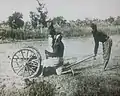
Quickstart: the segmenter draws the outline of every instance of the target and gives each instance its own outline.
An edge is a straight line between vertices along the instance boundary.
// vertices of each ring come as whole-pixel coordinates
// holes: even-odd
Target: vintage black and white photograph
[[[0,64],[0,96],[120,96],[120,0],[0,0]]]

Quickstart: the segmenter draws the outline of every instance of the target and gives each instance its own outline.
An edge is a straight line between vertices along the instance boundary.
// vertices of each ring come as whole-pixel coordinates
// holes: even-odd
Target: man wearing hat
[[[50,26],[48,28],[49,32],[48,39],[50,47],[53,49],[53,48],[55,41],[56,31],[53,24],[53,21],[50,21]],[[51,53],[53,51],[52,49]]]
[[[98,49],[99,45],[99,42],[102,42],[103,48],[103,52],[104,66],[104,71],[109,61],[110,56],[111,52],[112,43],[112,39],[106,34],[101,31],[98,31],[97,26],[96,24],[92,23],[91,25],[93,37],[94,37],[95,44],[94,51],[94,59],[96,59]]]
[[[45,50],[46,58],[48,58],[44,60],[41,65],[43,66],[43,67],[42,71],[41,76],[43,75],[45,69],[48,70],[46,69],[50,69],[49,74],[51,70],[52,72],[54,69],[57,75],[61,75],[62,74],[62,70],[64,59],[63,61],[64,49],[64,45],[62,41],[62,37],[61,33],[57,33],[53,47],[53,52],[52,52]]]

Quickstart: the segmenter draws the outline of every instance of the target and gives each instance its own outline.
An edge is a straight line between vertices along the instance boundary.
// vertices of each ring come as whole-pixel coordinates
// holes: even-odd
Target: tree
[[[114,17],[112,17],[110,16],[109,18],[104,21],[108,22],[112,24],[115,20]]]
[[[57,16],[59,17],[54,17],[53,20],[53,22],[58,24],[60,26],[64,26],[62,25],[66,24],[67,20],[65,20],[63,16]]]
[[[38,23],[38,18],[36,13],[31,11],[30,13],[31,23],[33,28],[35,29],[37,27]]]
[[[82,20],[78,19],[75,21],[77,26],[80,26],[81,22],[81,21]]]
[[[31,11],[30,14],[31,21],[33,28],[36,28],[37,26],[42,25],[42,27],[47,27],[47,16],[48,12],[46,8],[45,9],[45,4],[41,3],[37,0],[37,1],[39,5],[39,7],[37,7],[37,13]]]
[[[22,13],[16,12],[11,15],[13,16],[9,16],[8,19],[8,23],[10,27],[15,29],[20,28],[22,28],[24,24],[24,23],[23,19],[22,21],[23,17]]]
[[[117,16],[117,17],[114,23],[116,25],[120,25],[120,16]]]
[[[13,15],[8,17],[8,21],[7,21],[9,26],[11,27],[11,33],[10,34],[14,41],[16,34],[17,34],[19,33],[15,33],[17,32],[12,30],[14,29],[18,29],[19,27],[19,29],[23,27],[24,23],[23,19],[22,21],[23,17],[22,13],[18,12],[15,12],[12,14]],[[20,35],[20,33],[18,34]]]
[[[30,22],[29,21],[25,22],[24,27],[25,32],[27,30],[31,30],[32,28],[30,27],[32,27]]]

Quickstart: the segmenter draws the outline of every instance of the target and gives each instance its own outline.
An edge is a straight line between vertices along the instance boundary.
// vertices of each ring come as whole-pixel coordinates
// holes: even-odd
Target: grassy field
[[[73,67],[75,73],[74,77],[71,73],[64,74],[59,76],[55,75],[51,75],[46,77],[39,77],[31,79],[30,78],[29,86],[25,88],[26,84],[23,79],[18,77],[11,72],[12,69],[8,68],[8,70],[6,70],[10,62],[8,61],[7,56],[12,54],[12,52],[25,45],[25,43],[15,43],[5,44],[1,45],[0,51],[1,53],[0,55],[2,59],[0,63],[1,63],[0,68],[1,66],[3,70],[1,70],[0,77],[1,75],[0,82],[0,96],[119,96],[120,92],[120,60],[119,56],[120,52],[120,41],[119,36],[116,36],[112,37],[113,41],[112,54],[112,56],[106,71],[103,71],[104,64],[103,66],[102,61],[102,57],[101,55],[97,57],[97,60],[90,59],[90,61],[81,63],[80,65],[77,65]],[[36,42],[29,42],[30,45],[34,44],[34,46],[38,46],[39,48],[38,44],[40,44],[40,42],[34,43]],[[1,74],[2,72],[6,74],[3,75]],[[10,73],[9,75],[6,73]],[[41,49],[42,51],[42,46]]]

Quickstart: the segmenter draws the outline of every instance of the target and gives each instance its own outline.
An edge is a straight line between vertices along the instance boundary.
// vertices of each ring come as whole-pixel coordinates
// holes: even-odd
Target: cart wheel
[[[27,47],[25,48],[23,48],[16,52],[13,56],[11,62],[11,66],[14,72],[19,76],[24,77],[28,77],[26,78],[31,77],[33,77],[38,75],[38,72],[40,75],[41,67],[41,59],[42,61],[40,53],[37,51],[36,50],[34,47],[29,47],[29,48]]]

